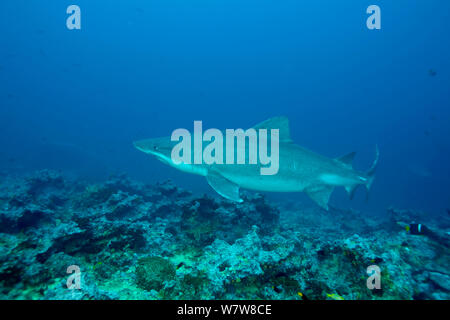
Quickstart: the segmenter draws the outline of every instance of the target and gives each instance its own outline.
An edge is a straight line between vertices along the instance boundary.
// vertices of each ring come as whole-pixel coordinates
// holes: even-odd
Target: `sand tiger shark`
[[[171,156],[173,148],[177,142],[171,141],[171,137],[148,139],[134,142],[134,146],[141,151],[154,156],[159,160],[179,170],[193,174],[205,176],[209,184],[218,194],[232,201],[242,202],[239,192],[240,188],[262,191],[275,192],[306,192],[312,200],[322,208],[328,211],[328,203],[334,187],[343,186],[352,198],[356,188],[361,185],[365,186],[368,192],[372,184],[379,157],[378,146],[376,150],[376,157],[370,169],[366,172],[354,170],[352,164],[355,152],[334,159],[323,156],[295,144],[290,137],[289,122],[286,117],[274,117],[252,127],[256,129],[279,129],[279,168],[277,173],[273,175],[260,175],[261,164],[196,164],[174,163]]]

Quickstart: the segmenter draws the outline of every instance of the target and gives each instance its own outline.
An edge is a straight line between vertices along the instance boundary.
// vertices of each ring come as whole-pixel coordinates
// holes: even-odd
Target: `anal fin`
[[[313,201],[317,203],[320,207],[328,211],[328,202],[332,192],[333,192],[334,188],[333,186],[324,186],[319,188],[315,188],[312,190],[306,190],[306,192]]]
[[[353,184],[355,185],[350,185],[345,187],[345,189],[348,193],[351,200],[353,199],[354,195],[356,190],[359,185],[357,184]]]
[[[243,202],[239,195],[239,186],[217,173],[209,171],[206,177],[208,184],[219,194],[225,198],[237,202]]]

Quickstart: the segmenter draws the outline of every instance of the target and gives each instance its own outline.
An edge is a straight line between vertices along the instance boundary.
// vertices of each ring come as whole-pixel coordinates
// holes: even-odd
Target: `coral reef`
[[[66,177],[56,171],[42,170],[25,177],[5,175],[0,182],[0,299],[306,299],[450,299],[450,265],[448,241],[450,223],[448,215],[429,218],[425,213],[391,208],[376,217],[352,210],[306,208],[300,203],[270,203],[263,195],[244,193],[244,202],[236,204],[223,199],[194,195],[177,187],[170,181],[153,185],[139,183],[121,175],[94,184]],[[367,266],[376,265],[381,269],[381,289],[367,289]],[[439,236],[411,235],[404,226],[414,221],[424,223]],[[67,288],[68,266],[78,266],[80,271],[80,290]]]
[[[149,291],[153,290],[161,290],[164,286],[165,282],[173,280],[175,276],[175,269],[171,263],[167,260],[160,257],[143,257],[138,260],[136,270],[136,281],[138,286],[144,289]]]

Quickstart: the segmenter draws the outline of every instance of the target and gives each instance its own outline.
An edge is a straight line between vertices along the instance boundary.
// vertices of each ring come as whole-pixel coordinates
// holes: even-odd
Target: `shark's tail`
[[[377,144],[376,147],[376,156],[374,161],[371,167],[367,172],[366,174],[367,176],[367,181],[365,185],[367,190],[368,191],[369,191],[374,180],[375,176],[375,172],[378,164],[379,158],[379,149]]]
[[[369,170],[365,173],[365,175],[364,180],[365,178],[364,186],[366,187],[367,195],[366,199],[368,199],[369,191],[374,180],[375,176],[375,172],[378,164],[379,158],[379,150],[377,145],[376,147],[376,156],[374,161],[372,165]],[[345,187],[349,195],[350,199],[353,199],[356,189],[362,184],[353,184]]]

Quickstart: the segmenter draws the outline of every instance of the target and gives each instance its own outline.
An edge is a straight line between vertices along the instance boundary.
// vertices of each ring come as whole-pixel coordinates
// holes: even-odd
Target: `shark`
[[[134,145],[138,150],[156,157],[160,161],[181,171],[206,177],[208,184],[221,196],[232,201],[239,202],[243,201],[240,195],[240,188],[268,192],[304,192],[319,206],[325,210],[329,209],[328,203],[333,190],[337,187],[344,187],[352,199],[358,186],[364,186],[368,193],[374,180],[376,168],[379,160],[379,150],[376,146],[376,158],[367,172],[358,171],[353,168],[352,163],[356,153],[352,152],[337,158],[329,158],[309,150],[294,143],[291,138],[288,117],[278,116],[267,120],[255,125],[253,129],[279,129],[279,168],[277,173],[272,175],[260,175],[260,169],[263,165],[259,163],[253,164],[246,163],[242,164],[196,164],[176,163],[171,159],[172,150],[177,142],[171,140],[171,137],[154,138],[135,141]]]

